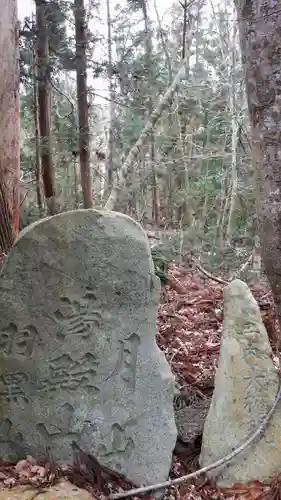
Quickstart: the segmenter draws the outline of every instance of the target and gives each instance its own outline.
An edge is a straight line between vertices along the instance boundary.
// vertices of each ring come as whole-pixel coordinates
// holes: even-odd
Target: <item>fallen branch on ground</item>
[[[131,496],[138,496],[150,492],[163,489],[174,485],[180,484],[190,479],[197,477],[202,474],[214,469],[228,462],[240,453],[256,439],[264,430],[269,421],[270,418],[274,412],[278,403],[281,398],[281,385],[279,381],[279,388],[273,404],[269,411],[265,415],[260,425],[254,433],[242,444],[237,448],[227,455],[213,463],[187,475],[178,478],[153,485],[141,487],[120,493],[111,494],[109,497],[110,500],[114,500],[123,498],[127,498]]]
[[[207,271],[194,259],[193,260],[194,264],[197,269],[210,279],[221,284],[228,285],[229,283],[229,282],[220,278],[216,277]]]

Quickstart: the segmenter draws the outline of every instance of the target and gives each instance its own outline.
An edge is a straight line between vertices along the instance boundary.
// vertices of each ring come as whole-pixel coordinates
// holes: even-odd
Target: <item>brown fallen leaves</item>
[[[224,286],[212,281],[198,272],[182,269],[172,265],[169,272],[171,286],[165,286],[165,303],[160,304],[157,321],[157,343],[164,353],[175,375],[178,388],[184,390],[191,385],[206,395],[211,395],[213,390],[214,376],[219,354],[223,315],[222,291]],[[0,461],[0,488],[10,488],[16,484],[32,484],[38,487],[46,487],[61,477],[66,477],[73,483],[88,490],[94,499],[103,500],[107,497],[107,491],[102,493],[95,474],[83,473],[80,468],[64,471],[48,464],[38,464],[31,456],[15,464]],[[165,495],[165,500],[214,500],[218,499],[265,500],[281,500],[281,473],[272,482],[270,486],[263,485],[257,480],[251,485],[234,484],[232,488],[218,489],[209,481],[204,478],[198,478],[194,482],[180,485],[172,488]],[[253,294],[258,301],[273,349],[279,346],[280,337],[273,300],[267,283],[262,281],[250,285]],[[170,477],[174,478],[186,474],[191,468],[198,467],[198,456],[192,457],[193,463],[180,457],[174,456]],[[120,481],[114,475],[107,478],[106,486],[112,493],[132,488],[132,484]],[[147,496],[142,498],[153,498]]]
[[[46,464],[38,463],[32,456],[27,456],[26,458],[14,464],[10,462],[0,461],[0,486],[5,487],[10,487],[21,484],[30,484],[36,487],[48,486],[54,483],[59,476],[57,468],[49,462],[45,463]]]
[[[232,488],[220,489],[220,493],[230,496],[233,500],[237,499],[244,500],[257,500],[265,497],[265,493],[270,489],[264,486],[263,484],[258,481],[255,481],[249,486],[241,484],[234,484]]]

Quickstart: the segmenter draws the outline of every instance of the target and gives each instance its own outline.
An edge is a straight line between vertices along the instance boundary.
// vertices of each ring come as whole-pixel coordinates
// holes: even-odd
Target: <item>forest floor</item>
[[[176,377],[177,387],[183,390],[191,385],[207,395],[212,395],[215,369],[218,362],[223,315],[223,285],[209,279],[197,272],[172,266],[168,272],[174,287],[166,286],[165,301],[160,305],[157,322],[157,343],[164,353]],[[39,488],[48,486],[59,477],[67,477],[71,483],[86,489],[98,500],[108,499],[108,487],[113,494],[133,487],[115,478],[108,478],[104,481],[102,471],[86,475],[79,470],[63,471],[56,468],[54,464],[37,464],[30,457],[16,464],[0,461],[0,487],[8,488],[16,484],[31,483]],[[257,480],[251,485],[235,485],[229,489],[218,489],[203,476],[177,486],[170,487],[165,496],[166,500],[213,500],[217,499],[266,500],[281,499],[281,470],[280,475],[273,479],[272,486],[265,486]],[[272,346],[276,345],[279,334],[274,306],[269,286],[265,281],[249,284],[252,292],[259,304]],[[192,456],[182,458],[174,455],[170,478],[177,478],[199,468],[198,459],[200,450]],[[151,499],[154,496],[143,496],[140,498]]]

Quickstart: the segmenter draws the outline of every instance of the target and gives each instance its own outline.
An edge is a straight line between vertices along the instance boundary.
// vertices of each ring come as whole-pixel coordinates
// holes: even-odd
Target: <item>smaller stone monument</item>
[[[205,422],[200,460],[200,465],[204,467],[227,455],[248,439],[260,425],[264,416],[273,405],[279,386],[279,378],[271,358],[272,353],[268,338],[257,303],[247,285],[243,282],[237,279],[227,285],[224,291],[224,319],[219,362],[215,378],[215,388],[210,409]],[[271,418],[264,434],[258,438],[249,446],[227,464],[207,473],[221,486],[230,486],[235,483],[247,483],[257,479],[264,482],[270,482],[274,474],[281,471],[281,403]]]

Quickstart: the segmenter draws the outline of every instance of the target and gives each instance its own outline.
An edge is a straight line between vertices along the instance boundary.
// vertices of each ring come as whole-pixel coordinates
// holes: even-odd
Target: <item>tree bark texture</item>
[[[20,118],[19,107],[19,63],[18,40],[17,9],[17,0],[1,0],[0,33],[0,59],[1,63],[0,80],[0,111],[1,123],[0,146],[0,253],[7,252],[10,248],[19,230],[19,195],[20,161],[19,122]]]
[[[40,138],[41,163],[44,192],[49,214],[51,215],[56,212],[55,201],[56,192],[55,191],[55,177],[52,153],[51,118],[51,105],[50,73],[50,69],[48,35],[46,13],[46,0],[36,0],[36,18],[38,34],[37,45],[38,79],[38,104],[39,116]]]
[[[109,84],[109,96],[110,100],[109,107],[109,120],[108,143],[108,155],[106,164],[107,174],[107,182],[105,186],[105,198],[111,191],[113,183],[114,161],[114,155],[113,151],[114,147],[114,133],[113,135],[114,120],[115,102],[114,104],[115,96],[114,87],[113,72],[112,49],[112,24],[110,6],[110,0],[106,0],[107,12],[107,25],[108,29],[107,34],[108,65],[107,73]]]
[[[76,68],[77,90],[78,121],[79,125],[79,150],[80,162],[81,180],[84,208],[92,208],[93,204],[92,197],[92,178],[90,164],[89,133],[88,103],[87,94],[87,71],[86,50],[87,44],[86,21],[86,14],[84,6],[84,0],[75,0],[74,3],[75,27],[76,45]]]
[[[41,190],[41,167],[40,144],[39,119],[38,108],[38,71],[36,59],[36,54],[34,50],[33,59],[33,68],[34,72],[33,77],[33,105],[34,121],[35,143],[35,152],[36,150],[35,159],[35,172],[36,184],[37,202],[39,210],[41,215],[43,214],[43,204]]]
[[[148,109],[148,118],[153,111],[154,104],[153,87],[153,77],[154,79],[153,70],[153,45],[152,38],[151,23],[148,16],[147,4],[147,0],[142,0],[141,5],[143,13],[145,29],[145,48],[146,70],[146,74],[148,86],[148,101],[147,105]],[[151,176],[152,209],[152,219],[158,227],[159,224],[159,205],[157,181],[157,177],[155,167],[155,138],[152,130],[150,140],[150,154]]]
[[[280,325],[281,323],[281,184],[281,11],[279,2],[268,0],[235,0],[237,10],[242,58],[250,119],[252,130],[252,143],[253,157],[256,165],[257,183],[258,190],[257,201],[262,258],[273,293]]]

